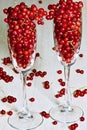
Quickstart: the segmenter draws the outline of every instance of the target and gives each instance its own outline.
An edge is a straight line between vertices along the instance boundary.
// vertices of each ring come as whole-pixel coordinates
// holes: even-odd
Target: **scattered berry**
[[[32,71],[33,73],[37,73],[35,72],[38,70],[34,69]]]
[[[43,84],[45,89],[49,89],[50,88],[50,84],[49,81],[44,81]]]
[[[42,0],[39,0],[38,3],[41,4],[42,4]]]
[[[12,111],[8,111],[7,113],[10,117],[13,113]]]
[[[62,95],[65,95],[65,88],[62,88],[60,91],[61,96]]]
[[[80,117],[80,121],[84,121],[86,119],[83,117],[84,116]]]
[[[44,117],[45,117],[46,113],[46,111],[42,111],[40,114]]]
[[[57,72],[58,74],[62,74],[62,70],[58,70]]]
[[[31,81],[30,83],[29,81],[27,84],[28,87],[31,87],[32,85]]]
[[[57,125],[59,123],[57,121],[53,121],[52,123],[53,125]]]
[[[83,55],[84,54],[79,54],[79,58],[80,56],[82,59]]]
[[[49,118],[50,116],[50,114],[45,111],[42,111],[40,114],[45,118]]]
[[[65,86],[65,82],[63,81],[61,82],[60,83],[61,86]]]
[[[7,97],[5,97],[0,100],[3,102],[7,102]]]
[[[40,57],[40,53],[38,53],[40,52],[36,53],[36,57]]]
[[[60,82],[64,81],[60,78],[59,80],[58,78],[58,82],[62,83]]]
[[[29,101],[34,102],[35,101],[35,97],[34,99],[33,97],[29,99]]]
[[[3,108],[0,112],[0,114],[5,115],[6,113],[6,112]]]

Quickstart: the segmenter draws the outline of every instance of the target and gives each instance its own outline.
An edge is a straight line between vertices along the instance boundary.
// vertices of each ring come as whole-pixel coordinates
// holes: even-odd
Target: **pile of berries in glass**
[[[60,57],[62,62],[65,64],[71,64],[75,58],[74,58],[76,54],[77,52],[78,54],[78,49],[80,48],[81,38],[82,18],[81,20],[82,14],[81,9],[83,5],[84,4],[80,1],[81,2],[73,2],[73,0],[60,0],[58,4],[49,5],[48,8],[50,11],[49,10],[49,15],[47,16],[48,20],[51,19],[53,19],[54,25],[54,33],[55,45],[56,43],[55,48],[58,53],[59,57]]]
[[[23,97],[24,95],[23,107],[20,111],[14,114],[8,119],[8,123],[13,127],[17,129],[29,129],[35,128],[41,124],[43,120],[40,114],[38,113],[34,113],[29,111],[27,104],[25,87],[26,83],[26,79],[27,71],[29,71],[33,65],[35,60],[35,56],[37,40],[36,32],[36,26],[40,24],[41,25],[45,24],[44,23],[43,19],[44,17],[47,13],[43,8],[36,8],[38,7],[34,4],[33,3],[30,7],[28,6],[23,2],[22,2],[14,7],[8,7],[8,9],[5,8],[3,11],[7,16],[4,20],[8,25],[7,38],[8,36],[8,45],[13,64],[16,70],[20,72],[22,76],[23,88]]]
[[[20,5],[16,5],[14,8],[10,7],[8,9],[4,9],[4,12],[7,16],[8,17],[4,19],[5,23],[6,21],[8,25],[8,39],[9,49],[10,49],[13,62],[14,66],[18,69],[22,68],[21,69],[22,70],[29,68],[30,65],[32,61],[32,58],[34,58],[34,54],[36,49],[35,50],[36,46],[36,21],[39,24],[43,24],[43,18],[46,14],[46,12],[43,8],[39,8],[39,10],[34,4],[29,7],[22,2]]]
[[[50,11],[49,10],[49,14],[47,17],[48,20],[53,19],[54,28],[53,32],[54,38],[55,52],[56,50],[57,54],[59,60],[62,64],[64,68],[64,73],[66,85],[65,88],[66,88],[65,97],[66,97],[65,100],[66,100],[64,104],[59,106],[60,107],[53,108],[50,110],[50,114],[53,119],[63,122],[73,122],[80,118],[80,115],[81,117],[83,113],[82,109],[77,106],[72,106],[71,103],[71,95],[69,87],[69,83],[70,69],[71,65],[75,63],[80,47],[81,42],[82,30],[82,12],[83,2],[79,1],[80,2],[75,2],[72,0],[59,0],[59,1],[57,4],[49,5],[48,8]]]

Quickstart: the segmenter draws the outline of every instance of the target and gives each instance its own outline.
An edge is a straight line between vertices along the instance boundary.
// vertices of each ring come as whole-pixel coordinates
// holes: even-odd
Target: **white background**
[[[34,78],[31,89],[27,87],[27,99],[31,98],[29,97],[33,97],[35,98],[35,102],[31,103],[32,102],[27,102],[30,110],[39,112],[44,111],[49,112],[50,108],[57,105],[61,102],[62,102],[62,99],[56,99],[54,96],[61,87],[57,81],[60,77],[64,79],[63,72],[60,76],[55,72],[60,69],[63,70],[63,66],[58,62],[57,57],[55,53],[52,49],[54,45],[53,38],[53,26],[52,21],[45,21],[45,24],[42,26],[38,26],[37,31],[38,32],[37,39],[38,43],[37,44],[37,52],[39,52],[41,56],[37,58],[33,67],[34,68],[38,70],[45,71],[47,71],[47,75],[43,78],[37,77]],[[12,95],[16,97],[17,97],[17,102],[13,104],[3,103],[0,100],[0,110],[5,109],[6,111],[14,109],[20,109],[22,105],[22,85],[20,80],[20,76],[19,74],[15,74],[12,70],[12,66],[6,66],[2,64],[2,59],[5,57],[9,56],[8,48],[7,43],[6,29],[7,25],[3,21],[3,20],[5,16],[3,13],[3,9],[10,6],[13,6],[15,1],[18,3],[21,1],[15,0],[0,0],[0,64],[9,75],[13,75],[14,79],[12,83],[5,83],[4,81],[0,80],[0,98],[1,98],[8,95]],[[78,57],[78,58],[75,64],[71,67],[71,71],[70,82],[71,91],[73,94],[73,91],[80,88],[85,87],[87,88],[87,0],[83,0],[84,4],[84,7],[82,11],[83,15],[83,19],[82,38],[80,53],[83,53],[84,57],[82,58]],[[87,128],[87,95],[83,96],[85,97],[80,97],[76,99],[74,98],[72,99],[72,103],[77,105],[81,107],[83,109],[84,113],[85,121],[83,122],[78,121],[79,126],[76,130],[86,130]],[[51,118],[47,119],[44,118],[44,123],[35,130],[68,130],[68,129],[64,124],[58,123],[55,127],[52,123],[53,121]],[[32,3],[37,4],[38,7],[42,7],[46,9],[47,9],[47,5],[53,3],[57,3],[57,0],[43,0],[43,4],[38,4],[38,0],[25,0],[23,1],[27,3],[25,4],[31,5]],[[9,116],[5,115],[0,117],[0,130],[15,130],[9,126],[7,122],[8,117]],[[50,89],[47,90],[43,88],[43,82],[48,79],[51,84],[50,85]],[[74,71],[79,68],[84,70],[84,75],[78,74]]]

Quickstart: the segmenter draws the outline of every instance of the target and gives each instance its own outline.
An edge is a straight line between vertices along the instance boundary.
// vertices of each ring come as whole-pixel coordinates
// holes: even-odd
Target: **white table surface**
[[[47,75],[43,78],[37,77],[34,78],[32,85],[32,87],[28,88],[27,86],[27,99],[31,98],[29,97],[33,97],[35,98],[35,102],[29,102],[28,100],[28,105],[30,109],[31,110],[39,112],[44,111],[49,112],[50,108],[54,106],[54,107],[58,105],[58,103],[63,101],[62,98],[57,99],[54,96],[61,87],[57,81],[60,77],[64,79],[63,72],[60,76],[55,72],[60,69],[63,70],[63,66],[58,62],[57,57],[55,53],[52,49],[54,45],[53,40],[53,35],[52,31],[53,31],[52,25],[52,21],[46,21],[44,25],[43,26],[39,25],[37,30],[38,34],[38,38],[37,36],[38,41],[37,50],[40,54],[40,57],[37,58],[33,67],[34,68],[38,70],[45,71],[47,71]],[[5,109],[6,111],[14,109],[20,109],[22,105],[22,85],[20,79],[20,75],[13,72],[12,70],[12,66],[6,66],[2,64],[2,59],[5,57],[9,56],[8,47],[7,48],[6,28],[6,23],[2,22],[5,16],[3,13],[3,8],[5,8],[14,5],[14,0],[0,0],[0,66],[2,66],[7,73],[14,76],[14,78],[13,82],[7,83],[3,82],[5,81],[0,80],[0,98],[5,97],[3,96],[11,95],[15,96],[17,98],[17,102],[13,104],[3,103],[0,100],[0,110]],[[78,57],[77,61],[76,62],[71,68],[71,70],[70,83],[72,94],[74,90],[81,88],[85,86],[87,89],[87,0],[83,0],[84,4],[84,7],[82,12],[83,14],[83,26],[82,39],[80,53],[84,54],[83,55],[83,58]],[[87,128],[87,95],[83,96],[85,97],[74,98],[73,96],[72,103],[79,106],[83,109],[84,113],[85,120],[84,122],[78,121],[76,122],[80,125],[77,129],[78,130],[86,130]],[[52,124],[53,120],[50,118],[46,119],[45,117],[42,125],[35,129],[38,130],[68,130],[68,128],[61,123],[59,123],[55,125]],[[38,4],[38,0],[24,0],[28,5],[33,3],[38,5],[38,7],[44,7],[46,10],[49,3],[55,3],[58,1],[56,0],[42,0],[43,4]],[[3,115],[5,116],[0,116],[0,130],[15,130],[9,126],[7,122],[8,116],[9,115]],[[50,85],[50,89],[47,89],[47,90],[43,88],[43,82],[48,79],[51,84]],[[77,74],[75,70],[79,68],[84,70],[84,74],[83,75],[79,74]],[[17,2],[21,2],[19,0],[15,0]]]

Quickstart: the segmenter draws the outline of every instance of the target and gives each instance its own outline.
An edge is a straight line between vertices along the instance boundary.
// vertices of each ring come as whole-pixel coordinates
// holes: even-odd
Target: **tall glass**
[[[56,108],[52,108],[50,111],[50,114],[52,118],[61,122],[67,123],[76,121],[77,120],[83,115],[83,112],[81,108],[77,106],[72,105],[71,100],[71,95],[69,83],[70,74],[70,70],[71,66],[75,63],[76,60],[80,49],[82,33],[82,13],[81,9],[83,4],[82,3],[83,2],[73,2],[72,0],[68,1],[69,0],[64,1],[64,0],[63,1],[59,1],[59,2],[54,12],[54,17],[53,21],[54,27],[54,39],[55,51],[57,52],[58,60],[60,61],[64,68],[65,84],[65,103],[62,105],[57,106]],[[81,7],[80,5],[81,4]]]
[[[8,23],[8,44],[9,50],[13,65],[16,70],[20,72],[21,80],[22,80],[23,98],[23,106],[21,110],[17,112],[14,112],[13,115],[8,118],[8,121],[9,125],[16,129],[27,130],[33,129],[39,126],[43,121],[42,116],[38,113],[30,111],[28,107],[26,91],[26,80],[27,72],[31,69],[33,65],[35,60],[36,48],[37,43],[36,28],[36,24],[34,20],[30,19],[29,19],[28,15],[29,11],[29,9],[25,4],[23,1],[20,5],[15,6],[14,8],[10,7],[6,11],[5,9],[5,14],[7,12],[7,19],[4,21]]]

